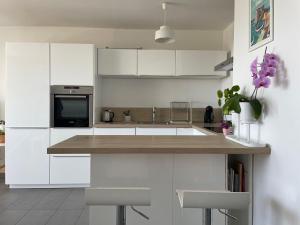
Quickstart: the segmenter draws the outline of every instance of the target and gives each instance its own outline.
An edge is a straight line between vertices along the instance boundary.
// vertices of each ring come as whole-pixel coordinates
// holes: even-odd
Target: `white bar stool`
[[[97,187],[94,188],[86,188],[85,192],[85,196],[86,204],[92,206],[102,205],[103,206],[110,206],[114,205],[117,206],[117,216],[116,214],[117,220],[116,225],[126,225],[126,206],[130,206],[132,210],[149,221],[149,217],[135,208],[134,206],[151,206],[151,188],[139,187],[130,188],[128,187],[111,187],[107,188]]]
[[[250,196],[249,192],[240,192],[218,191],[212,191],[190,190],[176,190],[179,200],[181,208],[203,208],[203,224],[207,225],[211,225],[211,210],[216,209],[222,214],[235,220],[239,220],[237,218],[221,210],[222,209],[234,209],[239,210],[248,208],[250,201]]]

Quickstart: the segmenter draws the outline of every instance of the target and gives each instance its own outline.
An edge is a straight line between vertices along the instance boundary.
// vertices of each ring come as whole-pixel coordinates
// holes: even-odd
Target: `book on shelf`
[[[243,163],[238,161],[233,164],[232,167],[229,168],[228,173],[228,190],[232,192],[244,192],[246,191],[245,184],[245,169]]]

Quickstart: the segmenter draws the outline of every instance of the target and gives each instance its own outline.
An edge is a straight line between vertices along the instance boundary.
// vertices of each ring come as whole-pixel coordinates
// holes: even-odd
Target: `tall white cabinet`
[[[49,43],[6,43],[6,98],[5,105],[6,127],[49,127],[49,117],[50,108],[49,101],[50,89],[49,84],[50,80],[49,75]]]
[[[12,185],[40,185],[49,184],[49,156],[46,149],[49,145],[49,107],[50,103],[49,98],[49,43],[6,43],[6,127],[6,183]]]
[[[51,85],[71,85],[92,86],[94,85],[95,63],[95,46],[92,44],[73,44],[55,43],[50,44],[51,66]]]
[[[6,125],[6,183],[13,187],[36,187],[56,184],[89,184],[90,170],[90,155],[83,155],[49,156],[47,153],[47,148],[50,144],[50,130],[49,126],[50,114],[50,85],[69,85],[94,86],[95,64],[95,47],[91,44],[60,44],[38,43],[6,43]],[[69,130],[51,131],[51,143],[53,144],[60,140],[79,134],[93,134],[93,129],[71,129]]]

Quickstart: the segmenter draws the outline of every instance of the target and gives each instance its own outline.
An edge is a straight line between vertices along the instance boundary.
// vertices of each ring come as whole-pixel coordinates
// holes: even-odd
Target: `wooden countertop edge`
[[[270,155],[271,151],[270,147],[252,148],[206,148],[201,149],[197,148],[180,149],[172,148],[145,148],[141,149],[129,148],[106,148],[108,149],[103,148],[99,149],[100,148],[88,148],[88,152],[86,148],[71,148],[49,147],[47,151],[48,154],[233,154],[244,155],[248,154],[263,155]]]

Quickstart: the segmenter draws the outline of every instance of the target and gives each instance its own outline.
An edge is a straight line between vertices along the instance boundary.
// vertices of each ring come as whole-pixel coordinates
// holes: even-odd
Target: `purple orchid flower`
[[[253,80],[253,84],[255,87],[256,88],[265,87],[263,88],[268,88],[270,86],[271,82],[270,78],[269,78],[265,76],[262,76],[258,77],[259,78]]]
[[[265,53],[262,63],[259,63],[257,58],[254,59],[250,66],[251,72],[252,72],[253,84],[255,87],[255,89],[258,89],[262,87],[267,88],[271,85],[271,81],[270,77],[274,77],[275,76],[277,71],[277,67],[279,63],[279,58],[276,54],[270,53]]]
[[[269,61],[267,60],[272,60],[277,62],[278,63],[279,62],[279,58],[276,54],[272,53],[266,53],[264,56],[264,60]]]
[[[252,73],[252,76],[255,80],[257,78],[258,72],[258,67],[257,69],[258,63],[258,59],[256,58],[251,64],[250,68]]]

